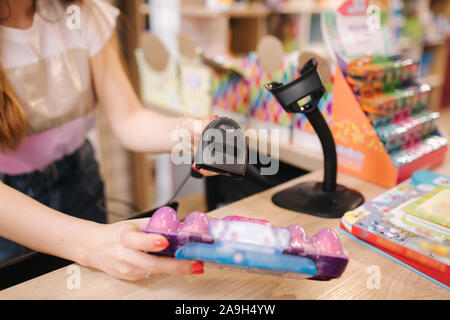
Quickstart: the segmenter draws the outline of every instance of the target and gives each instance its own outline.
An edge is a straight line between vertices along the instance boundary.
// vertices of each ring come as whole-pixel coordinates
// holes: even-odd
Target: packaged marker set
[[[418,63],[411,59],[398,56],[386,56],[370,55],[355,59],[348,64],[347,73],[347,80],[354,92],[359,95],[364,96],[371,95],[389,90],[393,90],[409,83],[413,83],[417,77],[418,67]]]
[[[222,219],[212,218],[202,212],[196,211],[188,215],[185,220],[181,223],[175,210],[169,207],[162,207],[153,214],[143,232],[163,235],[170,243],[168,247],[158,254],[168,256],[172,256],[177,259],[198,260],[217,265],[221,268],[226,269],[266,274],[299,279],[328,280],[340,277],[348,264],[348,257],[344,254],[339,237],[335,231],[327,228],[319,231],[312,237],[308,237],[303,228],[298,225],[292,225],[285,227],[275,227],[268,221],[235,216],[229,216]]]
[[[447,141],[437,132],[436,121],[439,117],[439,112],[428,112],[428,103],[430,91],[430,85],[416,83],[418,64],[411,59],[398,56],[366,56],[349,61],[346,79],[360,103],[361,107],[371,122],[374,129],[396,167],[400,167],[419,159],[423,156],[439,149],[446,145]]]
[[[380,139],[384,144],[387,151],[391,153],[403,147],[406,149],[433,134],[436,129],[436,121],[439,116],[439,112],[428,113],[427,111],[413,116],[409,116],[400,120],[380,126],[375,126],[375,129]]]
[[[366,113],[370,115],[373,125],[380,125],[383,119],[388,122],[401,119],[408,116],[418,113],[427,109],[429,97],[430,87],[429,85],[424,84],[422,85],[413,85],[403,88],[380,92],[369,96],[361,96],[360,99],[361,106]]]
[[[375,0],[362,1],[359,6],[354,6],[354,0],[344,0],[337,10],[325,11],[321,13],[322,36],[331,56],[336,63],[333,79],[333,98],[330,115],[330,125],[336,145],[339,171],[390,188],[411,177],[412,173],[417,170],[436,166],[443,162],[447,148],[447,142],[440,134],[435,124],[439,114],[430,112],[428,108],[431,89],[429,85],[418,81],[419,64],[405,55],[397,55],[395,41],[392,37],[392,31],[387,19],[381,19],[379,28],[371,29],[367,27],[368,16],[372,5],[379,6],[380,15],[385,17],[389,15],[388,9]]]
[[[437,135],[433,135],[421,140],[421,141],[410,146],[391,153],[390,154],[391,159],[396,167],[399,168],[420,159],[425,155],[428,155],[440,150],[447,146],[447,141],[444,137]]]

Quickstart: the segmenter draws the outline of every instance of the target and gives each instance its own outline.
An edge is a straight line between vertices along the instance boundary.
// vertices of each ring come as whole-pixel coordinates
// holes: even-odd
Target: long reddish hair
[[[29,128],[29,125],[27,115],[8,82],[0,62],[0,151],[4,151],[6,149],[10,149],[15,150],[26,135]],[[8,0],[5,0],[5,4],[9,11],[5,14],[0,12],[0,19],[3,20],[8,18],[10,14],[10,8]],[[64,6],[76,2],[80,3],[83,0],[59,0]],[[33,6],[36,10],[35,0]]]

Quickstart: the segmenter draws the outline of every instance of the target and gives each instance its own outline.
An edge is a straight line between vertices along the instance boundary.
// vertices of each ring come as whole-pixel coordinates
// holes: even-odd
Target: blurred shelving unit
[[[447,65],[447,61],[448,49],[447,42],[443,42],[438,44],[424,44],[424,54],[428,54],[432,55],[432,60],[430,64],[429,69],[427,73],[423,78],[423,82],[427,83],[431,86],[430,102],[429,102],[431,110],[438,111],[442,108],[442,100],[444,92],[444,78]]]
[[[430,100],[429,105],[431,110],[438,111],[443,107],[445,81],[444,81],[448,66],[447,63],[449,52],[447,38],[449,36],[444,33],[439,35],[436,29],[436,18],[440,16],[450,22],[450,1],[446,0],[390,0],[388,5],[392,5],[394,2],[401,3],[405,17],[412,23],[405,23],[406,35],[400,46],[401,51],[419,60],[421,64],[421,82],[429,84],[431,88]],[[414,19],[420,28],[410,28],[414,23]]]
[[[120,31],[120,36],[125,58],[129,67],[130,78],[135,89],[139,94],[139,75],[136,61],[134,57],[134,50],[138,47],[140,34],[148,28],[148,17],[142,14],[142,8],[141,10],[142,1],[138,0],[135,1],[123,0],[118,2],[118,6],[124,17],[121,22]],[[155,194],[155,160],[144,153],[130,152],[131,171],[133,188],[134,202],[136,207],[140,210],[148,209],[151,205],[151,200]]]
[[[282,2],[270,7],[263,1],[240,2],[226,8],[214,9],[207,6],[205,0],[180,0],[181,30],[192,38],[196,44],[200,46],[207,55],[214,56],[230,53],[239,55],[254,51],[260,39],[267,34],[274,34],[283,41],[287,50],[308,49],[316,52],[327,58],[329,54],[321,38],[320,25],[320,12],[337,9],[342,1],[329,1],[297,0]],[[445,81],[445,75],[449,50],[446,37],[436,38],[425,38],[418,41],[404,41],[398,48],[409,56],[416,55],[423,64],[429,58],[427,67],[422,70],[422,81],[431,85],[430,109],[438,111],[441,107]],[[128,54],[134,86],[139,89],[138,74],[134,59],[134,50],[138,45],[140,35],[149,30],[150,22],[151,3],[147,0],[126,1],[122,0],[122,10],[130,23],[124,39]],[[154,191],[154,169],[151,158],[136,153],[133,157],[134,178],[137,204],[140,209],[148,206]],[[432,15],[443,14],[450,20],[450,0],[381,0],[386,6],[390,6],[395,2],[415,2],[416,12],[428,7]],[[300,159],[305,154],[297,147],[283,144],[280,148],[280,158],[286,158],[287,162],[294,165],[299,165],[295,159]],[[311,170],[321,166],[320,160],[311,158]],[[277,24],[287,22],[292,24],[281,31]],[[284,31],[294,29],[294,33],[287,36],[292,39],[284,39]],[[421,21],[422,25],[428,26],[426,22]],[[165,107],[160,110],[166,112]]]
[[[450,97],[450,84],[446,83],[450,77],[450,47],[449,49],[450,41],[450,1],[446,0],[426,0],[434,16],[438,16],[442,19],[447,19],[447,34],[441,36],[441,39],[428,42],[425,42],[424,46],[425,50],[433,53],[436,57],[432,64],[430,71],[430,76],[436,76],[436,87],[434,95],[431,99],[431,108],[434,110],[441,110],[445,107],[449,107]]]
[[[295,41],[298,46],[293,49],[308,48],[325,56],[329,55],[321,40],[319,14],[325,10],[331,10],[338,7],[340,1],[323,1],[305,0],[282,4],[272,8],[260,1],[236,3],[225,9],[213,9],[206,6],[203,0],[180,0],[181,30],[191,37],[193,41],[203,49],[205,53],[212,56],[221,55],[225,53],[244,54],[255,50],[260,39],[267,34],[274,34],[275,30],[271,30],[270,20],[287,17],[295,21],[296,31]],[[127,21],[122,40],[124,45],[134,87],[139,93],[139,78],[133,50],[138,47],[140,35],[149,31],[150,25],[151,0],[122,1],[120,7]],[[155,162],[152,156],[132,153],[132,163],[135,199],[136,206],[142,210],[151,206],[155,191]],[[309,170],[314,170],[321,167],[321,154],[311,156],[298,148],[283,144],[280,148],[280,158],[291,164],[305,167]],[[177,112],[170,112],[165,108],[155,108],[162,112],[177,116]]]
[[[99,163],[100,171],[104,184],[104,189],[106,200],[106,205],[109,211],[116,212],[125,215],[130,214],[134,211],[131,205],[125,205],[110,199],[119,199],[125,203],[135,203],[136,194],[135,185],[135,179],[129,173],[133,167],[132,163],[135,156],[123,147],[114,135],[107,119],[101,108],[97,108],[97,124],[93,130],[89,133],[88,138],[92,144],[95,150],[96,158]],[[133,37],[133,32],[127,32],[128,34],[123,33],[125,25],[118,27],[119,34],[123,40],[127,38]],[[115,6],[122,8],[120,0],[104,0]],[[112,222],[124,218],[113,215],[108,215],[108,221]],[[119,18],[119,25],[125,23],[126,19]],[[127,49],[127,45],[123,45],[122,48]],[[134,62],[130,60],[131,65]],[[124,52],[126,56],[128,52]]]
[[[307,47],[311,42],[311,25],[312,21],[319,22],[319,13],[337,8],[340,1],[324,1],[318,2],[310,0],[285,2],[272,8],[260,1],[236,3],[225,9],[210,8],[205,5],[205,1],[199,0],[181,0],[181,30],[192,38],[207,54],[214,55],[230,52],[235,54],[246,53],[255,50],[258,42],[263,36],[274,31],[269,29],[269,21],[276,16],[289,16],[298,21],[297,39],[300,47]],[[149,26],[148,22],[151,5],[148,1],[142,0],[138,6],[138,10],[142,16],[140,24],[144,29]],[[320,29],[314,34],[320,38]]]

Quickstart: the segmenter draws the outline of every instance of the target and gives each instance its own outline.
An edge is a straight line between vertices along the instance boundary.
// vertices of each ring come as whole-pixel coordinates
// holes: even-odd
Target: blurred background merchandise
[[[142,46],[142,39],[150,32],[158,37],[166,49],[169,62],[164,81],[160,82],[166,93],[166,104],[148,101],[147,106],[175,116],[186,113],[208,116],[215,112],[214,93],[218,92],[221,79],[226,79],[225,85],[236,86],[236,92],[239,96],[239,84],[232,81],[242,81],[246,75],[237,76],[233,69],[238,68],[240,72],[245,73],[245,68],[236,67],[255,52],[263,36],[272,35],[280,40],[286,56],[309,51],[319,55],[333,67],[333,62],[322,38],[320,15],[323,11],[336,10],[342,2],[333,0],[291,0],[243,1],[221,0],[116,0],[111,2],[121,9],[123,14],[119,30],[124,55],[129,68],[132,81],[143,101],[155,98],[154,89],[150,85],[142,86],[142,74],[152,72],[148,65],[139,61],[139,50]],[[378,2],[387,9],[389,26],[397,51],[420,62],[420,81],[431,85],[429,108],[437,112],[450,104],[448,63],[449,59],[448,47],[450,28],[450,0],[383,0]],[[91,136],[97,147],[108,198],[123,199],[141,210],[163,204],[178,186],[188,170],[188,166],[177,167],[172,164],[168,155],[145,155],[128,152],[122,149],[111,135],[107,123],[100,114],[97,129]],[[206,209],[205,183],[201,180],[191,180],[181,194],[181,212]],[[322,166],[308,160],[313,158],[308,154],[302,169],[298,170],[289,164],[289,156],[284,157],[285,162],[279,180],[274,179],[275,183],[284,181],[284,176],[293,177]],[[181,29],[193,44],[195,54],[191,56],[180,53],[178,34]],[[128,213],[134,210],[111,200],[107,208],[117,212]],[[201,57],[213,57],[224,69],[218,69],[207,64]],[[197,88],[198,94],[191,97],[187,88]],[[295,146],[289,145],[282,153],[289,155]],[[261,187],[255,188],[247,187],[250,193],[260,191]],[[244,105],[247,100],[242,96],[237,97]],[[439,121],[448,121],[444,115]],[[445,134],[446,126],[441,126]],[[255,184],[266,185],[260,181]]]

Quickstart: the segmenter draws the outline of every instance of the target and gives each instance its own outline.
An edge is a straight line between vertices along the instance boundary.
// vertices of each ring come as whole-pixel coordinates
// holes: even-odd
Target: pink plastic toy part
[[[329,228],[320,229],[312,238],[309,238],[303,228],[298,225],[291,225],[286,227],[291,233],[291,240],[290,245],[286,252],[294,252],[297,254],[300,252],[304,252],[304,254],[321,254],[331,256],[345,256],[338,234],[333,230]]]
[[[186,232],[209,235],[208,229],[208,225],[211,218],[204,213],[200,211],[195,211],[188,215],[188,216],[182,224],[179,230],[183,232]]]
[[[242,221],[249,222],[266,225],[272,225],[269,221],[260,219],[249,218],[245,217],[237,216],[227,216],[223,218],[223,220],[230,221]]]
[[[321,230],[314,235],[312,239],[312,243],[315,248],[319,251],[325,253],[330,253],[338,255],[342,255],[344,254],[341,243],[338,236],[334,230],[327,228]]]
[[[147,225],[142,231],[148,233],[155,233],[164,236],[169,242],[169,246],[158,254],[173,256],[176,250],[182,246],[190,242],[214,243],[214,239],[210,236],[208,230],[209,218],[205,213],[198,211],[192,212],[181,225],[176,212],[173,208],[165,206],[159,209],[152,215]]]
[[[164,206],[166,207],[159,208],[153,215],[144,231],[147,229],[155,229],[170,232],[177,232],[180,226],[180,222],[176,211],[172,207]]]
[[[348,257],[344,254],[340,240],[337,234],[334,230],[326,228],[319,231],[311,238],[309,238],[303,228],[297,225],[291,225],[286,228],[291,232],[291,240],[289,248],[285,249],[283,253],[306,257],[314,261],[317,267],[317,276],[310,279],[317,280],[327,280],[339,277],[344,271],[348,263]]]
[[[291,239],[290,246],[296,248],[306,248],[310,246],[311,242],[306,233],[302,227],[298,225],[290,225],[286,228],[291,232]]]

